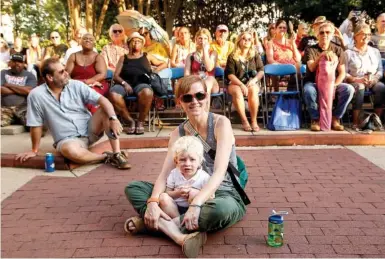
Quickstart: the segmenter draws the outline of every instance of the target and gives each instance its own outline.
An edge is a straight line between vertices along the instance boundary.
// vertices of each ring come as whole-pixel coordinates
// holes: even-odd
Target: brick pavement
[[[357,154],[347,149],[292,150],[255,150],[237,152],[245,159],[250,175],[247,191],[252,201],[243,220],[229,229],[209,235],[207,243],[201,251],[201,257],[381,257],[385,257],[385,172]],[[165,152],[153,152],[149,153],[132,153],[131,160],[137,163],[130,171],[122,171],[103,165],[80,178],[66,178],[37,176],[2,202],[2,236],[1,257],[182,257],[180,249],[165,237],[133,236],[125,235],[122,226],[126,218],[135,214],[125,197],[123,191],[126,183],[134,180],[143,180],[154,181],[160,169]],[[267,218],[273,208],[290,211],[285,222],[285,245],[280,248],[270,248],[265,243],[267,228]]]

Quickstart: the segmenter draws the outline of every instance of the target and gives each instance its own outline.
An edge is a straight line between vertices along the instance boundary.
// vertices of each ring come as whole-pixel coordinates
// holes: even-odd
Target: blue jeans
[[[354,95],[355,91],[354,87],[352,85],[345,83],[341,83],[336,87],[336,91],[335,95],[336,95],[337,102],[334,107],[333,112],[333,117],[336,117],[338,119],[342,118],[346,110]],[[308,82],[304,86],[304,101],[306,105],[308,111],[312,120],[318,120],[319,118],[318,96],[318,92],[316,87],[316,83]]]
[[[382,108],[385,102],[385,87],[384,83],[380,82],[379,82],[370,88],[370,90],[374,96],[373,106],[375,106],[372,108]],[[353,100],[353,109],[356,110],[361,110],[364,100],[365,86],[362,84],[353,84],[356,90],[354,102]]]

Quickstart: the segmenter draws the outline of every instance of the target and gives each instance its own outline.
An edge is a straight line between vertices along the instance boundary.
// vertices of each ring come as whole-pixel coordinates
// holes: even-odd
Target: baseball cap
[[[128,38],[127,42],[129,43],[132,39],[137,38],[141,39],[143,43],[144,46],[145,42],[145,39],[142,35],[141,36],[139,32],[133,32],[133,34],[132,32]]]
[[[10,60],[19,62],[23,62],[24,64],[24,59],[23,55],[19,53],[14,53],[16,54],[12,54]]]
[[[216,29],[216,31],[223,31],[221,30],[229,31],[227,26],[223,24],[219,25],[218,25]]]

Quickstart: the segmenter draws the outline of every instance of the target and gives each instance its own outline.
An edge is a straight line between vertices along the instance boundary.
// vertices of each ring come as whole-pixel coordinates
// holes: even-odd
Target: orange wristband
[[[159,198],[154,197],[150,197],[147,201],[146,204],[148,204],[152,202],[157,202],[155,203],[159,204]]]

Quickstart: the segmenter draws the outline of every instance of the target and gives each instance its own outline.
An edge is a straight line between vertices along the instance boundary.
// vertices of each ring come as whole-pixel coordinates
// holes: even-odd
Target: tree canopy
[[[158,22],[170,35],[174,26],[187,26],[191,28],[192,33],[203,27],[213,31],[218,24],[227,24],[231,31],[243,27],[265,27],[269,22],[273,22],[278,18],[282,17],[295,20],[302,20],[306,22],[312,22],[318,15],[324,15],[338,26],[347,16],[352,9],[366,10],[369,15],[374,18],[383,10],[383,0],[277,0],[270,1],[264,0],[144,0],[49,0],[42,1],[35,0],[12,0],[10,8],[3,8],[2,12],[10,13],[14,19],[14,28],[16,35],[36,33],[47,39],[50,31],[57,30],[68,40],[72,38],[72,34],[75,29],[82,25],[95,35],[97,39],[107,35],[109,26],[117,21],[115,16],[127,9],[134,9],[144,14],[153,16]]]

